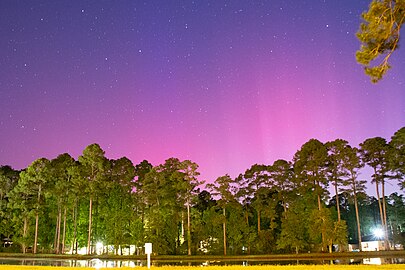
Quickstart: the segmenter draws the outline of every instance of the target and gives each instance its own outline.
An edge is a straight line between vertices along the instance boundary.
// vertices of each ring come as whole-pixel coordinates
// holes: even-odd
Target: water
[[[11,257],[3,258],[0,257],[0,265],[24,265],[47,266],[52,266],[75,267],[92,267],[97,269],[100,268],[125,267],[146,266],[146,261],[137,260],[133,261],[127,260],[109,260],[91,259],[87,260],[67,259],[60,259],[38,258],[9,258]]]
[[[387,264],[405,264],[405,258],[358,258],[354,259],[350,258],[342,258],[335,260],[284,260],[280,261],[268,260],[260,260],[228,261],[224,260],[220,261],[216,260],[210,261],[176,261],[166,260],[152,261],[152,266],[174,265],[183,266],[197,266],[220,265],[298,265],[321,264],[372,264],[376,265]],[[24,265],[47,266],[81,267],[91,267],[97,269],[101,268],[124,267],[135,267],[146,266],[146,260],[111,260],[91,259],[87,260],[65,259],[33,258],[13,258],[9,257],[5,258],[0,257],[0,265]]]

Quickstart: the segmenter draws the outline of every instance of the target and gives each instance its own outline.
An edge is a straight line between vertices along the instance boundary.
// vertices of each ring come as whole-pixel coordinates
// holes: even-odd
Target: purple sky
[[[291,160],[295,152],[310,138],[316,138],[324,142],[342,137],[355,146],[367,138],[381,136],[388,139],[405,124],[405,51],[401,47],[392,57],[392,68],[380,83],[373,85],[355,60],[354,53],[360,47],[355,35],[359,25],[361,12],[368,8],[369,0],[251,1],[171,1],[79,1],[1,0],[0,5],[0,165],[8,164],[17,169],[25,167],[39,157],[53,158],[66,151],[76,158],[88,144],[100,143],[109,158],[128,157],[136,164],[145,159],[156,165],[171,157],[190,159],[199,165],[203,180],[212,181],[227,172],[234,177],[255,163],[269,164],[280,158]]]

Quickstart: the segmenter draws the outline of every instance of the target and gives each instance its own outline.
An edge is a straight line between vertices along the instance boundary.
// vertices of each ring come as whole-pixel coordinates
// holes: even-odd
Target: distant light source
[[[373,235],[377,238],[382,238],[384,234],[383,230],[380,228],[375,228],[373,231]]]

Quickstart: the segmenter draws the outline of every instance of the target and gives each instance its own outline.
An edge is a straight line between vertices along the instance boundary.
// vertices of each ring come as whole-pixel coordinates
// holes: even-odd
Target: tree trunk
[[[41,191],[41,184],[39,184],[38,191],[37,203],[36,212],[36,216],[35,231],[34,242],[33,253],[36,254],[37,252],[37,247],[38,235],[38,231],[39,213],[39,207]]]
[[[283,199],[283,208],[285,215],[287,212],[287,208],[286,203]]]
[[[388,234],[387,218],[386,209],[385,191],[385,184],[384,179],[381,180],[382,190],[382,203],[384,223],[384,228],[383,226],[384,232],[385,250],[390,250],[390,248]]]
[[[383,213],[381,200],[379,190],[378,183],[376,183],[376,188],[377,198],[379,209],[380,217],[382,226],[384,227],[384,218]]]
[[[384,218],[382,209],[382,205],[380,196],[379,187],[379,180],[377,174],[376,169],[374,169],[374,173],[376,189],[376,193],[378,202],[380,217],[382,226],[384,227]]]
[[[261,230],[261,211],[257,211],[257,215],[258,229],[258,234],[260,234]],[[247,225],[249,225],[248,223]]]
[[[321,197],[318,193],[317,197],[318,205],[318,210],[320,211],[322,207],[321,202]]]
[[[385,191],[385,181],[383,180],[381,181],[382,193],[382,201],[383,217],[385,226],[387,227],[387,219],[386,208]]]
[[[65,246],[66,230],[66,225],[67,213],[67,209],[68,208],[64,207],[64,215],[63,228],[62,245],[61,253],[63,254],[65,250]]]
[[[37,252],[37,246],[38,234],[38,230],[39,214],[37,209],[35,219],[36,220],[35,225],[35,235],[34,240],[33,253],[36,254]]]
[[[55,225],[56,223],[55,227],[54,238],[53,248],[54,246],[54,252],[57,253],[57,241],[58,227],[58,223],[59,215],[57,215]],[[59,208],[58,211],[59,213]]]
[[[91,253],[91,249],[90,251],[91,246],[91,242],[92,224],[92,205],[93,201],[91,196],[90,195],[89,206],[89,222],[88,233],[87,250],[87,255],[90,255]]]
[[[324,251],[325,235],[325,233],[323,229],[321,231],[322,246],[321,250]],[[317,197],[318,201],[318,210],[321,211],[321,197],[318,193]]]
[[[187,205],[187,232],[188,248],[188,255],[191,255],[191,231],[190,214],[190,207],[188,202]]]
[[[223,214],[224,218],[223,225],[223,235],[224,255],[225,257],[227,254],[226,239],[226,211],[224,207],[223,210]]]
[[[335,181],[335,194],[337,209],[338,219],[339,223],[341,221],[340,206],[339,198],[338,189],[338,183],[339,182]]]
[[[245,217],[247,226],[249,227],[249,217],[248,208],[246,204],[245,211]],[[251,249],[251,244],[249,240],[248,245],[248,255],[250,255]]]
[[[77,213],[78,203],[76,198],[75,203],[75,205],[73,209],[74,228],[73,236],[72,247],[72,254],[78,254],[77,253],[77,220]],[[73,252],[74,250],[74,253]]]
[[[386,235],[385,230],[384,216],[383,212],[383,208],[380,196],[379,188],[378,183],[379,185],[379,181],[376,179],[375,184],[376,182],[376,189],[377,197],[379,208],[380,217],[381,221],[382,228],[384,231],[384,241],[386,244],[387,240],[385,236]],[[384,248],[386,251],[386,246]],[[375,176],[376,177],[377,179],[377,176]],[[376,175],[376,173],[374,174]]]
[[[356,218],[357,224],[358,242],[359,246],[359,250],[362,251],[362,247],[361,244],[362,240],[361,233],[360,221],[359,214],[357,198],[357,193],[355,183],[353,180],[354,201],[355,207]]]
[[[22,251],[24,255],[26,252],[26,240],[28,229],[28,222],[27,217],[24,217],[23,234],[23,236]]]
[[[62,211],[61,213],[61,208],[59,205],[58,210],[58,217],[57,232],[57,236],[56,253],[59,254],[60,252],[60,241],[61,225],[61,217]]]

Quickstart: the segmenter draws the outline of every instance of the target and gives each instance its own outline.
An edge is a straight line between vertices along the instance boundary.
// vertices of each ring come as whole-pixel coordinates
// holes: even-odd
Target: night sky
[[[76,159],[87,145],[98,142],[109,158],[129,157],[135,165],[145,158],[156,166],[171,157],[191,160],[200,165],[201,178],[210,182],[227,173],[234,177],[256,163],[270,164],[278,158],[291,160],[295,152],[312,137],[324,142],[342,137],[355,147],[367,138],[379,136],[389,139],[397,130],[405,125],[405,51],[402,47],[394,53],[391,59],[392,68],[381,82],[373,85],[355,60],[355,52],[360,46],[355,34],[359,27],[361,13],[368,8],[370,0],[252,1],[176,1],[172,0],[150,1],[63,1],[1,0],[0,6],[0,164],[22,169],[39,157],[53,158],[66,151]]]

